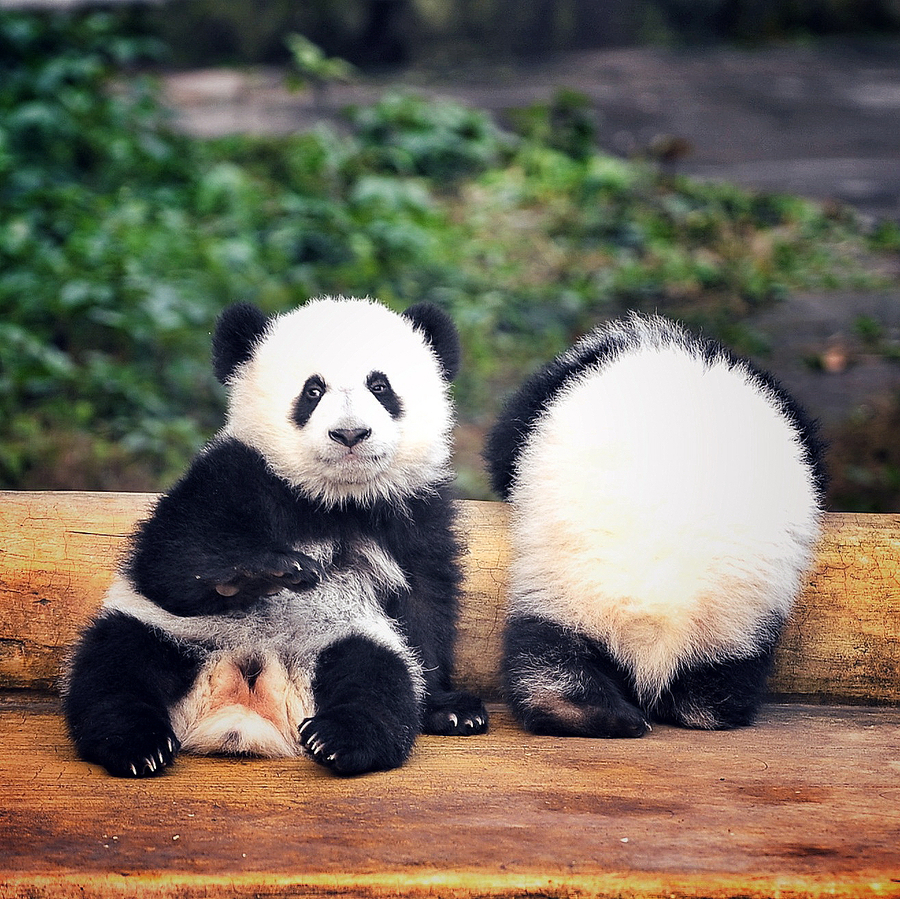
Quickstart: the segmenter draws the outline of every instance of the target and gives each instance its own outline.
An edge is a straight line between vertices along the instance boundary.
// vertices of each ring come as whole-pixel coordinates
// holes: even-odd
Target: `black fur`
[[[214,374],[221,383],[225,384],[234,373],[236,368],[251,358],[256,344],[264,334],[270,320],[256,307],[249,303],[240,303],[229,307],[221,314],[217,320],[213,338],[213,364]]]
[[[507,700],[516,718],[527,730],[539,734],[591,737],[640,737],[648,730],[647,721],[629,685],[627,675],[601,644],[558,624],[533,616],[517,616],[508,621],[504,636],[504,651],[502,665]],[[559,689],[538,690],[531,678],[535,672],[543,672]]]
[[[532,615],[511,618],[505,631],[502,667],[507,701],[517,720],[529,731],[539,734],[591,737],[640,737],[649,729],[648,720],[686,727],[705,729],[727,729],[752,725],[765,694],[767,680],[771,670],[781,622],[772,621],[759,641],[759,650],[752,656],[696,665],[678,674],[656,700],[642,704],[633,690],[627,671],[615,662],[602,643],[574,630]],[[546,672],[558,686],[558,690],[534,690],[534,671]]]
[[[187,693],[199,669],[201,655],[184,646],[177,644],[133,618],[119,613],[104,613],[88,630],[77,647],[69,674],[70,688],[64,692],[64,710],[71,734],[80,754],[85,760],[102,765],[115,776],[144,776],[158,774],[172,762],[179,748],[177,739],[171,729],[168,708]]]
[[[461,359],[461,349],[458,333],[451,319],[438,307],[429,303],[417,303],[407,308],[402,315],[412,322],[413,326],[425,336],[437,355],[442,366],[445,379],[449,382],[453,381],[458,373]]]
[[[399,419],[403,414],[403,402],[394,391],[387,376],[381,372],[374,371],[369,374],[366,383],[367,387],[392,418]]]
[[[298,427],[303,427],[309,420],[312,414],[327,390],[327,386],[319,375],[311,375],[305,383],[302,390],[294,402],[294,407],[292,411],[292,419]]]
[[[755,721],[759,708],[765,698],[767,681],[772,668],[779,630],[753,656],[704,664],[687,669],[676,676],[651,709],[654,718],[665,723],[686,727],[706,729],[729,729],[748,726]]]
[[[234,439],[218,440],[196,459],[186,475],[159,502],[153,514],[134,535],[132,552],[123,572],[139,593],[167,611],[183,616],[226,614],[248,609],[272,587],[281,584],[300,590],[316,585],[320,573],[318,563],[291,548],[302,537],[316,532],[303,528],[304,505],[287,484],[272,474],[259,453]],[[222,596],[215,587],[227,584],[240,588],[233,596]]]
[[[300,728],[301,740],[313,759],[340,774],[349,775],[398,767],[407,759],[419,729],[419,709],[407,668],[392,652],[368,639],[354,636],[334,643],[318,657],[313,685],[317,714],[303,722]]]

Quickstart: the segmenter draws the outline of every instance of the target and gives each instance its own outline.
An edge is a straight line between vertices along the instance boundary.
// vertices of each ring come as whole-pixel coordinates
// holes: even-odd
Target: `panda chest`
[[[324,573],[316,588],[301,592],[285,590],[267,599],[246,615],[218,620],[203,640],[209,648],[189,694],[171,710],[172,724],[184,750],[201,754],[237,754],[270,757],[291,757],[301,753],[297,730],[304,719],[315,714],[312,680],[317,656],[333,642],[360,633],[378,641],[394,644],[401,639],[395,626],[383,610],[384,597],[408,589],[405,576],[393,557],[374,541],[361,539],[341,544],[333,541],[299,544],[296,549],[316,559]]]

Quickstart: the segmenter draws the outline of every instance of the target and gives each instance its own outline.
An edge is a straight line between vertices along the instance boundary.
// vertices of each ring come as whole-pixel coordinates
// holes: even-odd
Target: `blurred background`
[[[157,3],[0,0],[0,488],[158,490],[167,487],[221,424],[224,398],[209,369],[209,334],[216,315],[230,302],[247,299],[274,313],[322,293],[375,296],[399,310],[420,299],[438,303],[453,315],[464,341],[464,368],[457,385],[459,495],[489,498],[479,458],[481,441],[505,395],[533,370],[596,324],[631,309],[664,312],[722,341],[776,374],[820,421],[829,449],[830,509],[900,512],[900,0],[343,0],[171,0]]]

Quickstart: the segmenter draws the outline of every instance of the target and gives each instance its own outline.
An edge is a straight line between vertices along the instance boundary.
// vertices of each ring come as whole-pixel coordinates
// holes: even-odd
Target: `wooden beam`
[[[491,707],[491,732],[468,738],[421,737],[408,764],[398,770],[356,778],[335,778],[307,759],[272,760],[181,756],[166,775],[141,781],[117,779],[77,759],[53,698],[29,692],[0,696],[0,897],[4,899],[164,899],[329,897],[498,899],[502,897],[676,899],[900,898],[900,793],[896,769],[900,708],[767,705],[756,727],[725,732],[695,732],[659,725],[642,740],[561,739],[523,734],[501,706]]]
[[[149,512],[155,497],[149,494],[58,492],[0,492],[0,687],[52,688],[65,654],[79,630],[100,603],[134,524]],[[775,695],[870,703],[900,703],[900,515],[829,514],[815,565],[783,638],[771,686]],[[508,580],[508,510],[502,503],[460,502],[460,530],[467,545],[465,560],[466,581],[458,651],[458,679],[464,685],[489,697],[499,696],[498,662]]]

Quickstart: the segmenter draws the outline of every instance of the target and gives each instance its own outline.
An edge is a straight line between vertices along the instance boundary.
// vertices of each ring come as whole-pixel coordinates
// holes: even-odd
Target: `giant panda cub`
[[[814,428],[790,397],[768,376],[712,341],[698,339],[670,320],[636,315],[597,329],[521,386],[509,401],[487,440],[485,454],[494,489],[512,503],[513,568],[502,665],[508,702],[522,726],[536,733],[601,737],[639,737],[654,720],[691,728],[719,729],[750,725],[761,701],[776,642],[808,566],[819,531],[823,476]]]
[[[440,309],[421,303],[401,315],[368,300],[323,298],[269,319],[251,304],[238,304],[219,316],[213,340],[214,370],[229,392],[227,423],[135,533],[128,554],[100,612],[77,643],[64,685],[64,711],[80,756],[120,776],[158,775],[181,751],[287,757],[304,754],[342,775],[396,767],[406,761],[418,732],[467,735],[485,731],[488,717],[479,698],[452,690],[450,681],[460,570],[448,490],[452,409],[448,386],[459,365],[456,329]]]

